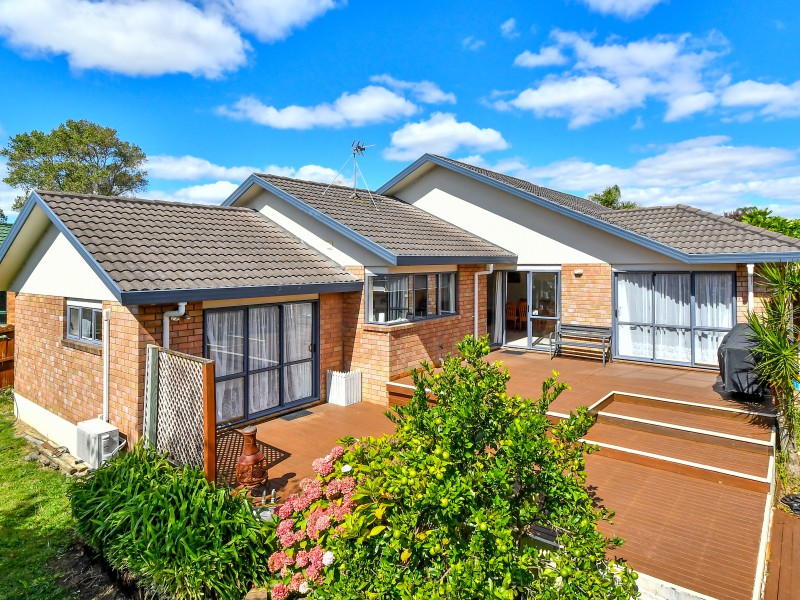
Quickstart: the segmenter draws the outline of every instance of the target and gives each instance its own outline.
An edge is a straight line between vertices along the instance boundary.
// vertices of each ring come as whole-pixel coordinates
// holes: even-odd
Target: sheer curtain
[[[388,313],[387,320],[391,321],[403,319],[407,318],[408,308],[408,276],[389,276],[387,279],[388,305]]]
[[[695,277],[695,294],[696,298],[695,313],[695,327],[719,328],[723,331],[695,331],[695,359],[697,363],[713,365],[717,363],[717,351],[720,343],[728,329],[732,327],[734,322],[733,307],[733,279],[730,273],[697,273]]]
[[[503,283],[505,274],[502,272],[496,272],[492,275],[494,282],[494,322],[491,329],[491,340],[493,344],[503,344],[503,327],[505,319],[503,296]]]
[[[285,399],[287,403],[310,397],[313,393],[313,363],[312,359],[313,329],[313,308],[311,303],[284,304],[284,362],[304,361],[284,366],[284,377]]]
[[[659,325],[655,332],[654,358],[673,362],[691,363],[691,316],[690,312],[691,292],[691,276],[687,274],[656,274],[654,281],[654,309],[655,323]]]
[[[279,378],[280,352],[280,310],[278,306],[250,307],[249,312],[249,330],[248,334],[249,352],[249,371],[256,371],[267,368],[271,370],[256,373],[249,376],[249,413],[254,414],[278,406],[280,402]]]
[[[215,361],[215,373],[218,378],[244,372],[244,310],[234,310],[232,311],[212,311],[207,313],[206,329],[207,341],[207,356]],[[216,382],[217,416],[218,423],[244,418],[244,377],[240,377]]]
[[[653,321],[653,311],[652,273],[618,273],[617,278],[618,334],[618,351],[620,355],[641,358],[652,358],[653,354],[652,325],[642,325]]]

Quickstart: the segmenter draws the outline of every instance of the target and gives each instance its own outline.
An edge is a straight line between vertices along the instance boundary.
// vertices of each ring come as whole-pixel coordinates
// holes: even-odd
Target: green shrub
[[[501,365],[483,361],[489,349],[488,340],[467,338],[458,346],[462,356],[448,358],[440,373],[427,366],[415,376],[416,389],[411,403],[392,415],[397,426],[393,435],[347,441],[313,464],[317,478],[301,482],[302,493],[292,496],[278,512],[277,534],[282,547],[271,556],[268,567],[274,574],[270,597],[276,600],[308,595],[314,598],[403,600],[488,599],[628,599],[637,597],[636,574],[621,561],[607,559],[607,551],[622,541],[605,537],[596,524],[613,516],[610,510],[596,507],[586,487],[585,454],[596,448],[579,442],[594,422],[585,406],[556,424],[549,423],[547,408],[567,386],[552,377],[543,382],[541,396],[534,400],[506,394],[508,372]],[[556,538],[549,544],[532,536],[532,525],[547,529]],[[428,406],[428,389],[439,399],[436,405]]]
[[[249,501],[244,496],[208,483],[201,470],[190,468],[178,469],[149,447],[140,444],[127,454],[121,455],[71,486],[69,496],[78,534],[114,568],[133,577],[148,596],[180,599],[219,598],[242,598],[252,584],[266,584],[263,567],[275,545],[274,530],[253,515]]]

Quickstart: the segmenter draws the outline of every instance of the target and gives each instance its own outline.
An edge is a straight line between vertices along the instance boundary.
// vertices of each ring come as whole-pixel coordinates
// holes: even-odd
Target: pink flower
[[[294,512],[293,503],[288,501],[277,509],[276,513],[281,519],[285,519],[291,516]]]
[[[322,580],[321,571],[321,567],[317,567],[312,564],[312,565],[307,568],[305,572],[306,577],[311,581],[318,583]]]
[[[288,586],[290,590],[295,592],[299,591],[300,586],[305,582],[305,578],[301,572],[296,572],[292,577]]]
[[[285,584],[279,583],[274,586],[271,591],[271,596],[273,600],[286,600],[290,594],[290,590]]]
[[[329,455],[333,460],[337,459],[342,457],[344,453],[344,448],[340,445],[336,445],[331,451]]]
[[[315,501],[321,498],[323,494],[322,484],[319,480],[306,478],[302,480],[299,484],[305,495],[311,502]]]
[[[268,567],[271,572],[276,572],[286,567],[294,564],[294,559],[285,552],[281,550],[273,553],[268,560]]]
[[[304,550],[300,550],[297,554],[295,563],[298,568],[302,568],[306,567],[309,563],[309,553]]]
[[[333,466],[328,460],[324,459],[317,459],[313,461],[312,466],[313,470],[321,476],[324,477],[331,474],[333,471]]]

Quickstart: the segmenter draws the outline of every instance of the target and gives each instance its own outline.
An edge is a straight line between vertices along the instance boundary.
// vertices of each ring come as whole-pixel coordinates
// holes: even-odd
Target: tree
[[[547,418],[548,407],[567,386],[552,377],[544,381],[538,400],[507,395],[508,371],[499,363],[488,363],[489,340],[467,338],[459,344],[460,356],[449,356],[439,373],[426,364],[415,376],[415,392],[410,404],[389,415],[396,424],[395,433],[379,438],[349,439],[313,464],[317,477],[301,482],[302,493],[291,496],[279,510],[276,531],[282,548],[270,557],[269,568],[276,576],[270,595],[276,600],[310,594],[312,598],[411,600],[492,598],[499,599],[627,599],[637,597],[636,574],[621,561],[607,559],[607,551],[622,541],[604,537],[596,523],[613,515],[608,509],[595,507],[593,496],[586,490],[585,454],[596,449],[579,441],[595,421],[584,406],[554,426]],[[435,406],[428,405],[429,393],[437,398]]]
[[[35,130],[13,136],[6,148],[0,149],[0,155],[7,159],[7,176],[2,180],[11,186],[22,190],[22,194],[15,199],[13,210],[20,210],[33,189],[79,193],[95,193],[105,195],[122,195],[144,190],[148,183],[146,171],[142,169],[146,156],[139,146],[120,140],[115,129],[101,126],[86,120],[70,120],[47,133]]]
[[[740,207],[731,212],[724,213],[725,217],[781,233],[788,236],[800,238],[800,219],[790,219],[785,217],[774,215],[770,209],[751,206],[749,207]]]
[[[632,201],[621,201],[622,193],[618,185],[614,185],[604,189],[603,192],[589,195],[589,199],[607,208],[616,210],[620,210],[640,208],[638,204]]]

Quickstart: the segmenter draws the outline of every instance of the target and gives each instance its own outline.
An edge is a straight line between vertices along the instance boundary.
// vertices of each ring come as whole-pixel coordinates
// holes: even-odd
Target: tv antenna
[[[371,193],[368,185],[358,165],[358,157],[363,157],[365,152],[369,148],[376,146],[374,145],[365,145],[361,140],[354,140],[351,145],[351,155],[337,173],[332,182],[328,185],[323,193],[324,196],[352,159],[353,163],[353,190],[350,196],[351,199],[360,199],[358,192],[358,177],[360,174],[365,189],[374,208],[378,210],[377,202]]]

